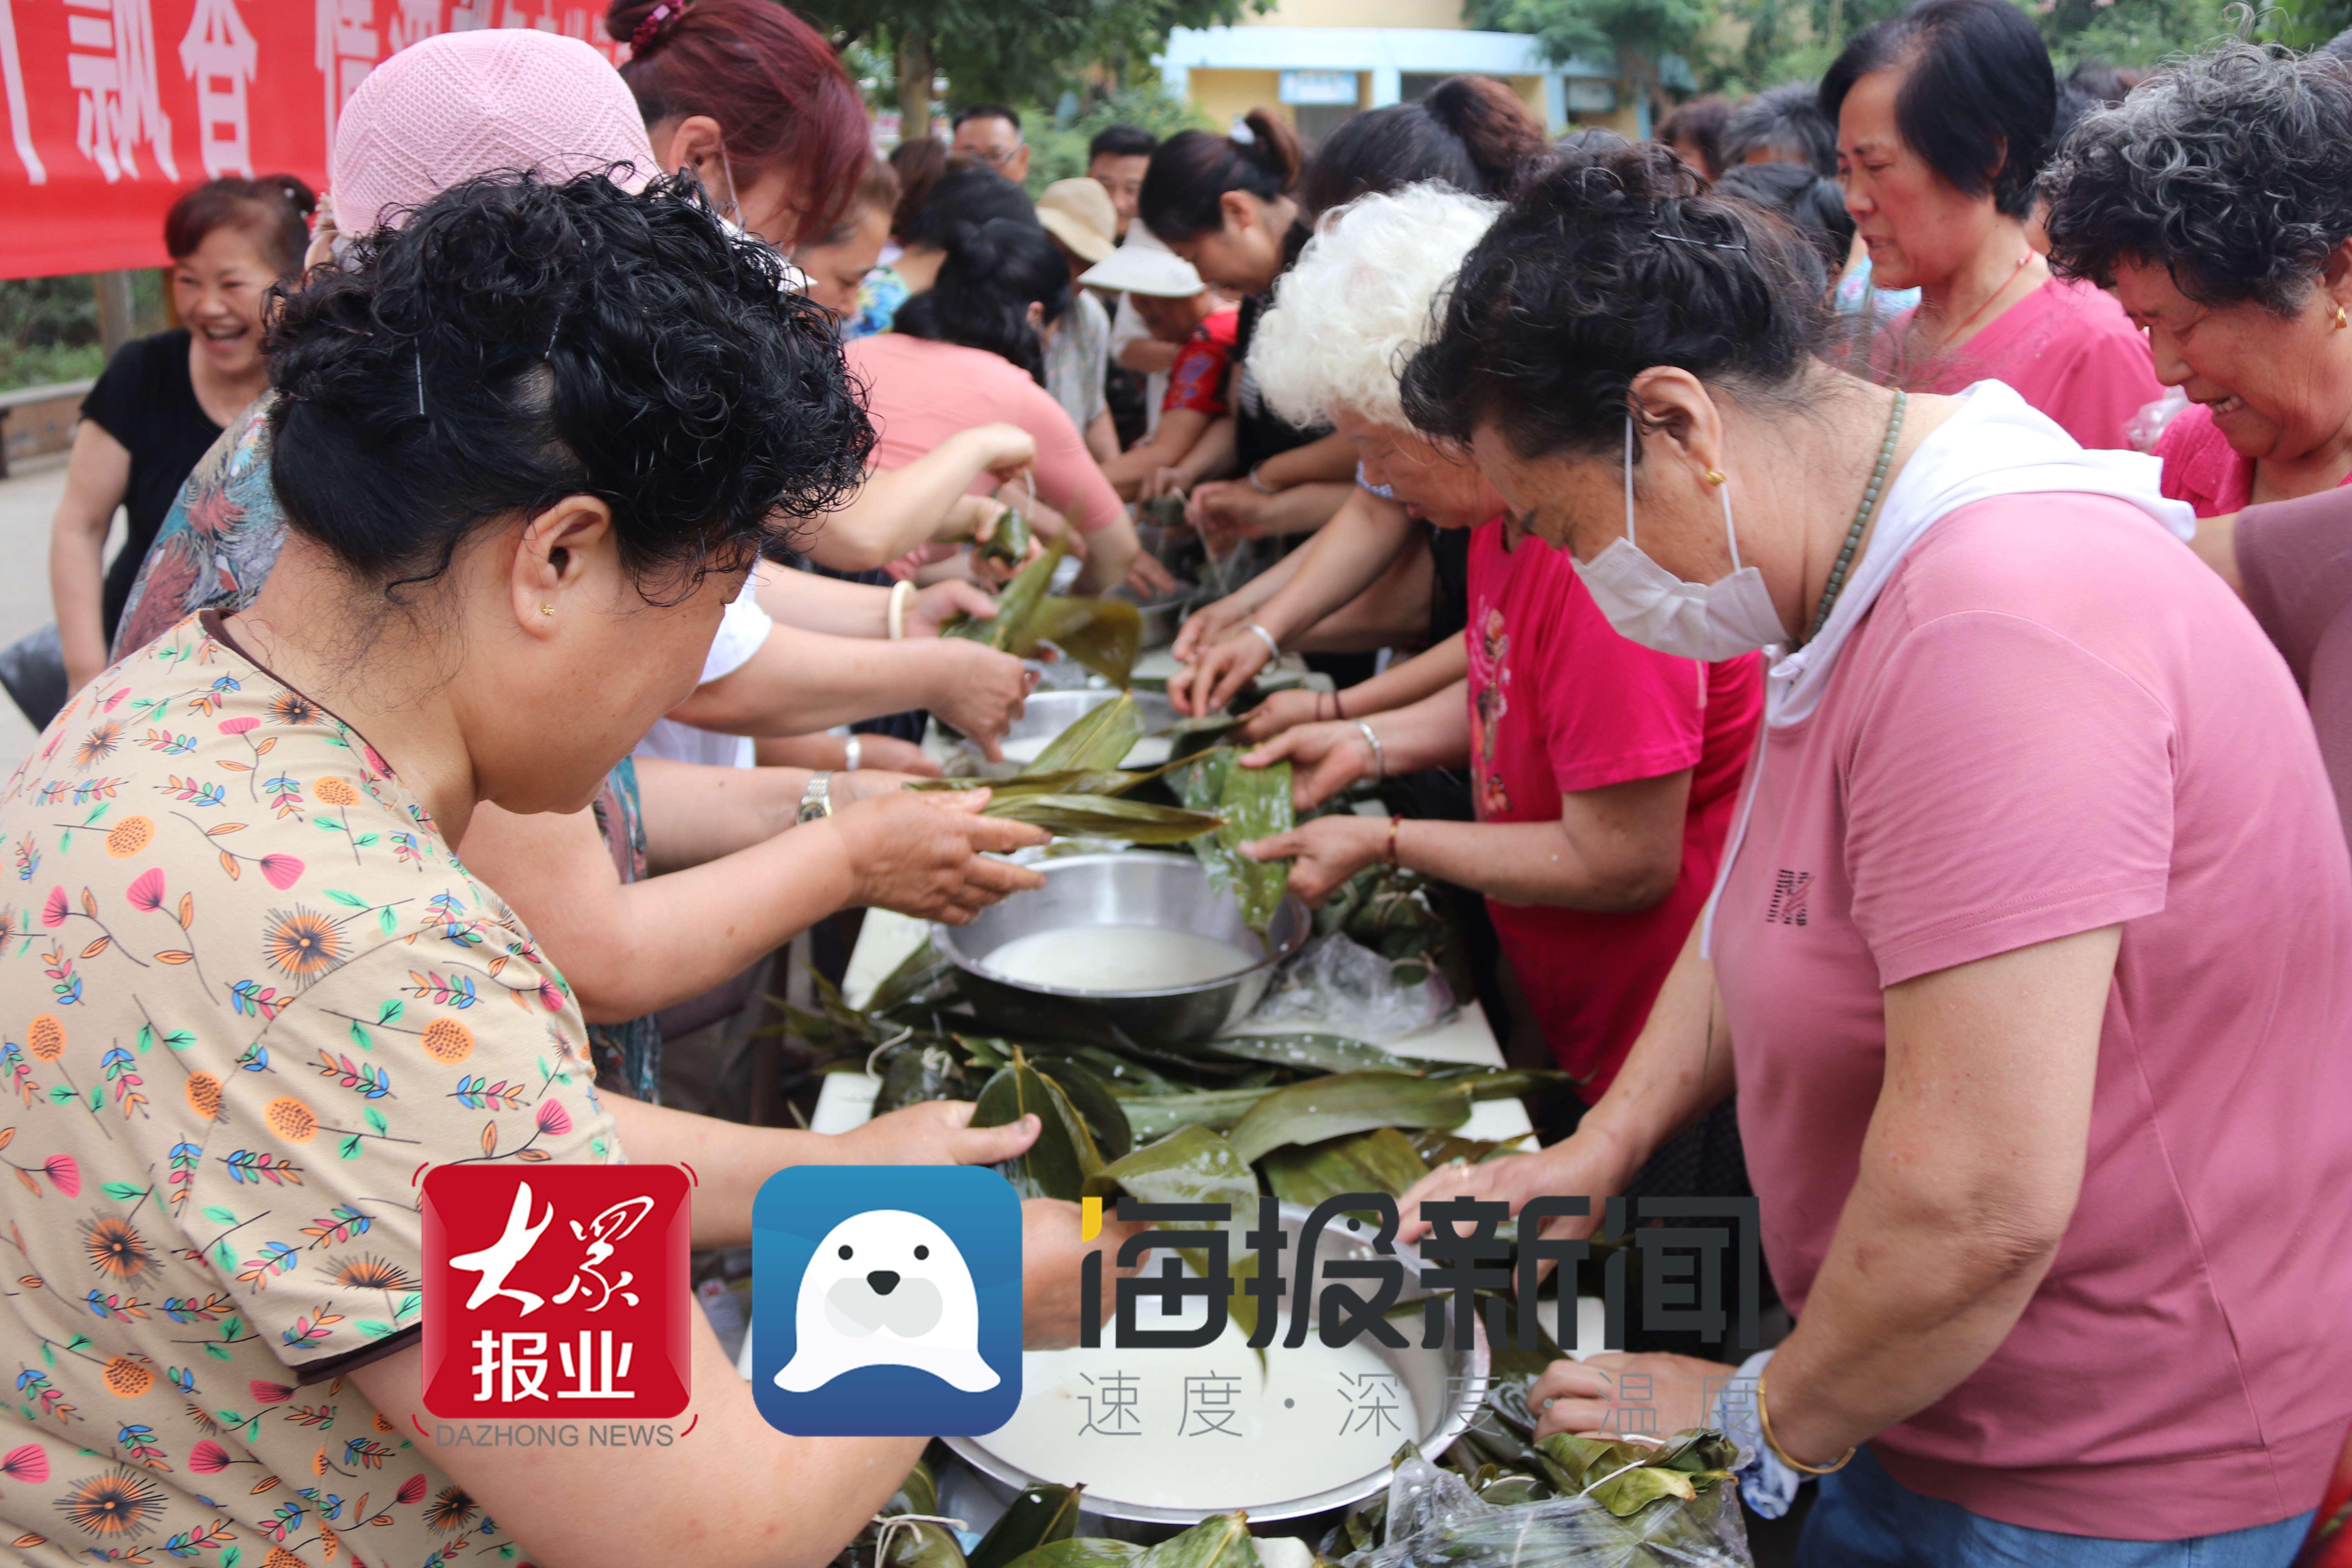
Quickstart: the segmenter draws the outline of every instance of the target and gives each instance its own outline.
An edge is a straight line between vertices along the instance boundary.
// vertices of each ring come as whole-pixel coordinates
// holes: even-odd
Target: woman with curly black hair
[[[1468,446],[1520,529],[1574,556],[1586,587],[1622,636],[1687,659],[1769,649],[1765,721],[1710,902],[1612,1085],[1570,1138],[1539,1152],[1440,1172],[1408,1196],[1619,1195],[1654,1150],[1734,1089],[1766,1261],[1797,1328],[1742,1367],[1658,1355],[1558,1363],[1530,1392],[1546,1432],[1605,1427],[1626,1374],[1648,1377],[1661,1430],[1728,1420],[1761,1459],[1743,1495],[1769,1509],[1804,1472],[1824,1477],[1799,1557],[1819,1564],[2282,1564],[2293,1554],[2351,1415],[2352,1341],[2307,1304],[2352,1295],[2352,865],[2295,688],[2256,627],[2178,541],[2188,509],[2160,497],[2147,457],[2084,449],[1998,382],[1944,397],[1877,387],[1825,362],[1821,263],[1801,235],[1652,148],[1553,174],[1502,216],[1463,265],[1440,332],[1407,366],[1402,407],[1417,427]]]
[[[2053,277],[2027,237],[2036,177],[2050,153],[2057,95],[2047,49],[2033,22],[2010,0],[1927,0],[1857,36],[1830,68],[1820,87],[1821,108],[1837,123],[1837,174],[1880,290],[1921,289],[1920,305],[1892,322],[1877,351],[1880,373],[1917,391],[1956,393],[1981,379],[2003,380],[2087,447],[2126,447],[2126,422],[2159,394],[2146,343],[2111,298],[2081,283]]]
[[[2335,58],[2231,42],[2158,74],[2116,107],[2086,117],[2044,178],[2053,265],[2114,292],[2150,340],[2159,380],[2184,390],[2191,405],[2168,426],[2159,444],[2166,494],[2189,501],[2202,518],[2336,488],[2352,478],[2352,331],[2345,330],[2352,297],[2352,78]]]
[[[2165,492],[2189,502],[2202,518],[2196,547],[2243,596],[2303,685],[2346,820],[2352,824],[2352,664],[2339,623],[2352,595],[2341,543],[2352,513],[2352,76],[2336,58],[2229,44],[2184,62],[2137,89],[2120,106],[2088,118],[2044,180],[2053,216],[2053,262],[2108,287],[2147,330],[2160,378],[2189,398],[2158,441]]]
[[[118,1082],[107,1126],[75,1095],[15,1132],[47,1187],[97,1215],[104,1258],[73,1228],[16,1210],[26,1265],[59,1282],[99,1270],[145,1300],[193,1303],[223,1363],[194,1374],[226,1390],[344,1381],[335,1405],[350,1432],[420,1430],[422,1224],[400,1173],[461,1161],[694,1163],[698,1244],[747,1245],[752,1192],[778,1166],[818,1159],[908,1159],[914,1152],[723,1122],[594,1094],[579,1005],[521,919],[453,852],[478,808],[577,813],[649,724],[691,689],[724,605],[786,520],[819,514],[857,479],[871,437],[821,308],[778,289],[782,263],[675,184],[630,195],[595,173],[557,185],[518,175],[461,184],[285,300],[269,336],[274,487],[290,524],[274,571],[249,608],[192,616],[79,693],[0,800],[0,824],[123,941],[0,970],[0,1011],[29,1025],[42,1081]],[[363,1459],[375,1497],[444,1500],[363,1518],[384,1561],[504,1550],[547,1562],[677,1561],[822,1564],[853,1536],[917,1458],[920,1439],[793,1439],[767,1426],[678,1279],[701,1438],[690,1447],[570,1453],[558,1468],[525,1449],[375,1446]],[[316,1475],[316,1431],[274,1420],[237,1430],[231,1461],[188,1376],[149,1370],[185,1361],[186,1312],[89,1311],[60,1289],[15,1292],[0,1309],[6,1341],[81,1346],[44,1375],[39,1404],[0,1414],[0,1444],[46,1444],[62,1461],[0,1502],[8,1523],[76,1547],[151,1531],[206,1540],[288,1529],[268,1483]],[[921,798],[896,790],[793,829],[817,850],[805,870],[861,902],[891,878],[923,883],[950,920],[1040,879],[987,856],[1044,835],[973,815],[984,795]],[[135,1427],[157,1464],[97,1510],[73,1410],[100,1404]],[[1076,1205],[1032,1210],[1032,1279],[1075,1285]],[[301,1248],[293,1211],[250,1204],[257,1173],[352,1222]],[[973,1160],[1002,1160],[1034,1135],[1027,1126],[953,1133]],[[62,835],[55,800],[76,792],[103,806]],[[256,1466],[262,1486],[191,1483],[230,1462]],[[911,862],[901,844],[926,839],[955,852]],[[133,1071],[126,1046],[169,1037]],[[68,1008],[41,968],[71,975]],[[256,1248],[268,1267],[213,1267]],[[323,1557],[333,1534],[287,1541]]]

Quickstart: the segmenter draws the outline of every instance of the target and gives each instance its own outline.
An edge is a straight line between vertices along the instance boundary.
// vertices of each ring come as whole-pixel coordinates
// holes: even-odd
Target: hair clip
[[[414,351],[414,360],[417,401],[416,412],[419,417],[425,417],[426,414],[422,370],[421,348]]]
[[[1658,231],[1653,231],[1653,237],[1707,248],[1714,248],[1745,253],[1748,248],[1746,243],[1731,243],[1715,242]]]
[[[1254,144],[1256,139],[1254,130],[1243,120],[1237,118],[1228,133],[1228,139],[1237,144],[1245,145]]]
[[[646,16],[632,33],[629,42],[632,58],[641,55],[656,41],[665,30],[665,25],[683,14],[687,0],[663,0]]]

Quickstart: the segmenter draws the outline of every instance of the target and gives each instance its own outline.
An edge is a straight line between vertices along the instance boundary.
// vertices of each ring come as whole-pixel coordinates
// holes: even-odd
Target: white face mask
[[[1716,662],[1787,640],[1788,635],[1758,568],[1741,564],[1727,487],[1723,493],[1725,521],[1734,571],[1714,584],[1695,584],[1677,578],[1635,545],[1633,488],[1633,420],[1628,415],[1625,443],[1625,535],[1609,545],[1590,563],[1577,563],[1577,571],[1596,603],[1619,634],[1656,651],[1676,657]]]

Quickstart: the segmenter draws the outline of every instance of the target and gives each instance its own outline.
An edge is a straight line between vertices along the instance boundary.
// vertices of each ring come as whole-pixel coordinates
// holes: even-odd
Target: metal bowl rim
[[[963,929],[934,921],[929,931],[932,949],[963,973],[1020,992],[1081,1001],[1150,1000],[1207,993],[1279,964],[1303,947],[1312,928],[1312,915],[1297,894],[1286,893],[1276,911],[1277,921],[1284,910],[1295,908],[1297,940],[1277,947],[1269,937],[1264,939],[1270,951],[1265,958],[1231,973],[1182,986],[1149,990],[1084,990],[1010,980],[960,952],[953,944],[954,932]],[[1120,863],[1135,858],[1135,851],[1065,857],[1037,862],[1034,867],[1050,877],[1057,868]],[[1181,864],[1180,857],[1165,857]]]
[[[1473,1341],[1454,1403],[1434,1434],[1415,1445],[1423,1458],[1433,1464],[1472,1425],[1491,1384],[1491,1352],[1485,1331],[1484,1312],[1472,1314]],[[1248,1506],[1246,1511],[1253,1521],[1293,1519],[1352,1506],[1388,1485],[1394,1467],[1387,1466],[1349,1482],[1296,1499]],[[1127,1502],[1082,1491],[1079,1501],[1080,1511],[1138,1522],[1192,1525],[1227,1509],[1185,1509]],[[1046,1481],[1001,1458],[982,1445],[988,1434],[944,1437],[949,1448],[985,1477],[1015,1491]],[[1398,1244],[1394,1251],[1417,1273],[1418,1253],[1410,1244]],[[1282,1212],[1304,1217],[1309,1213],[1304,1206],[1284,1203]]]

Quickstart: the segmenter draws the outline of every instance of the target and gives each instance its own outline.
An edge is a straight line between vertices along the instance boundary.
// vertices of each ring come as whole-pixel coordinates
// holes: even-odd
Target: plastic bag
[[[1310,1026],[1319,1031],[1374,1043],[1392,1042],[1451,1017],[1457,1004],[1444,974],[1426,963],[1397,964],[1337,931],[1311,939],[1280,973],[1260,1005],[1236,1033],[1252,1033]]]
[[[2124,433],[2132,449],[2143,453],[2152,453],[2165,428],[2189,405],[2187,395],[2180,387],[2168,387],[2160,397],[2144,405],[2125,423]]]
[[[1384,1544],[1344,1557],[1345,1568],[1754,1568],[1734,1483],[1716,1485],[1687,1500],[1665,1498],[1621,1518],[1588,1497],[1567,1497],[1500,1506],[1483,1501],[1462,1478],[1416,1457],[1400,1464],[1391,1480]]]

